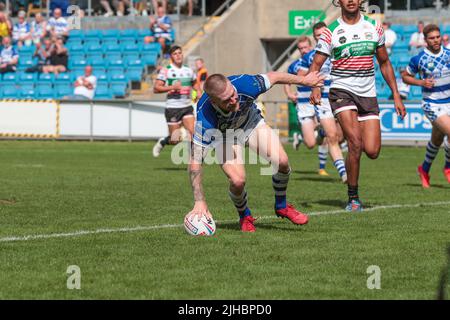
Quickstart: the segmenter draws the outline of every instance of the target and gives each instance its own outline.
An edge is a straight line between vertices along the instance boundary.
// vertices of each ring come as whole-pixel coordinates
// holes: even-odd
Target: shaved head
[[[208,95],[213,97],[217,97],[222,93],[224,92],[227,86],[228,79],[223,75],[221,74],[214,74],[207,78],[207,79],[204,85],[204,90]]]
[[[228,78],[221,74],[214,74],[208,77],[204,85],[204,90],[209,96],[214,105],[226,112],[234,112],[238,111],[240,107],[239,102],[238,94],[236,90]]]

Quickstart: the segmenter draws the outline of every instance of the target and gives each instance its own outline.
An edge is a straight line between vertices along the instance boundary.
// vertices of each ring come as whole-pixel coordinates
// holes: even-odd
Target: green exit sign
[[[312,26],[317,22],[325,20],[326,16],[324,11],[319,10],[305,10],[301,11],[289,11],[289,34],[294,36],[303,35],[312,35]]]

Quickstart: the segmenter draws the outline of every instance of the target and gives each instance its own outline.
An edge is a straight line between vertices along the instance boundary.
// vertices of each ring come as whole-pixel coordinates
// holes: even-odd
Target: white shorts
[[[333,118],[334,120],[334,117],[328,98],[321,99],[321,105],[318,105],[314,106],[315,112],[315,114],[319,121],[322,119],[326,119]]]
[[[313,105],[309,104],[297,104],[296,108],[297,112],[297,118],[299,123],[301,124],[306,122],[313,121],[315,116],[315,110]]]
[[[441,116],[446,115],[450,116],[450,104],[440,104],[425,102],[427,103],[423,103],[422,108],[427,118],[433,123],[438,118]]]

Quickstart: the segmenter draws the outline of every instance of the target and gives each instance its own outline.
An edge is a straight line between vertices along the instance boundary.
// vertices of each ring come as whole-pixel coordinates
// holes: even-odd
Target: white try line
[[[11,242],[35,240],[43,239],[60,238],[75,237],[89,235],[112,233],[128,233],[142,231],[158,230],[162,229],[179,228],[183,227],[183,224],[166,224],[162,225],[113,228],[107,228],[92,230],[84,230],[66,233],[41,234],[21,236],[13,236],[0,238],[0,242]],[[373,211],[391,209],[415,208],[422,207],[441,206],[450,205],[450,201],[444,202],[423,203],[413,204],[401,204],[380,206],[364,209],[364,211],[355,214],[362,214]],[[308,213],[308,216],[315,216],[345,213],[350,214],[346,211],[342,209],[338,210],[323,211]],[[237,222],[236,218],[235,220],[230,220],[216,221],[217,225]],[[274,215],[270,216],[263,216],[258,219],[267,220],[279,219]]]

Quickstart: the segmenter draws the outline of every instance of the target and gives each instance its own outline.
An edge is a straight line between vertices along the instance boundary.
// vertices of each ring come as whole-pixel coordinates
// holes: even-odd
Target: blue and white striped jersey
[[[331,71],[332,67],[331,60],[332,59],[328,58],[323,65],[320,71],[322,75],[326,76],[322,90],[322,98],[328,98],[328,94],[330,89],[331,81]],[[300,69],[304,71],[308,71],[310,68],[312,64],[314,59],[314,55],[316,54],[316,50],[313,50],[306,54],[305,54],[301,60],[300,67]]]
[[[446,104],[450,103],[450,50],[442,47],[440,52],[438,54],[434,54],[427,49],[426,49],[411,59],[406,71],[414,77],[417,73],[421,79],[434,78],[435,82],[435,86],[432,89],[422,88],[423,100],[425,103]]]
[[[255,103],[258,96],[269,90],[271,85],[267,75],[252,75],[243,74],[228,77],[238,94],[240,109],[236,112],[232,112],[226,113],[218,107],[213,105],[209,97],[205,92],[197,104],[197,116],[193,141],[197,144],[207,148],[214,140],[214,133],[220,131],[223,135],[228,130],[235,130],[245,128],[249,118],[251,111],[259,111]]]
[[[311,93],[311,89],[310,87],[302,86],[297,86],[297,103],[302,104],[309,104],[309,101]],[[301,69],[302,59],[300,58],[292,63],[288,68],[288,73],[290,74],[297,75],[299,70]]]

